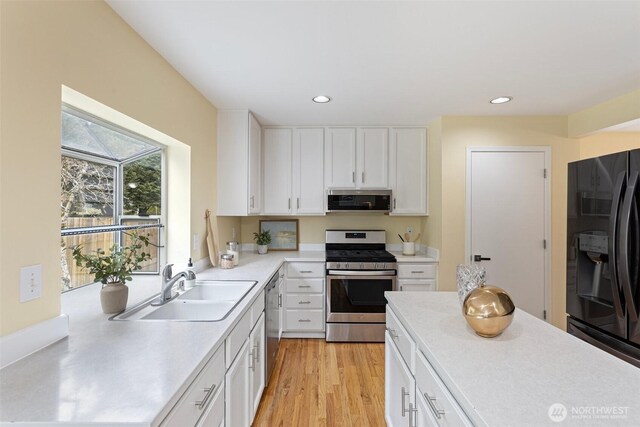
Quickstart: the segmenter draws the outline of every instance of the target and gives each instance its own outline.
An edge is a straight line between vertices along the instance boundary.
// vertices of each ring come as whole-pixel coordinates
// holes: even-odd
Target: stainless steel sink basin
[[[113,316],[109,320],[140,321],[205,321],[212,322],[224,320],[230,313],[256,284],[256,281],[224,281],[198,280],[193,288],[179,293],[178,297],[161,306],[154,306],[150,303],[157,298],[159,294],[118,315]]]

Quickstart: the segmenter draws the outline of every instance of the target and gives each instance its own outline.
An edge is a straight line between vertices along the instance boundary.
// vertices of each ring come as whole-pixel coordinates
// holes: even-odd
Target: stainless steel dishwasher
[[[281,303],[279,293],[279,288],[278,284],[280,271],[277,271],[271,278],[265,288],[266,326],[266,374],[265,385],[268,383],[274,367],[280,340],[280,315]]]

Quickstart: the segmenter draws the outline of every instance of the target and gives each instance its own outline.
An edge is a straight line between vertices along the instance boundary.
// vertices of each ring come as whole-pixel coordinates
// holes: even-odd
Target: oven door
[[[386,319],[385,313],[387,301],[384,296],[384,291],[393,291],[397,290],[395,270],[382,272],[376,271],[340,271],[330,270],[326,277],[327,283],[326,297],[327,301],[327,322],[366,323],[384,323]]]

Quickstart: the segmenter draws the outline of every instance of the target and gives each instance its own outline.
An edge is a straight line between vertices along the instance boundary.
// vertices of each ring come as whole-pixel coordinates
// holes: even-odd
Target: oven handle
[[[396,270],[379,270],[381,271],[371,270],[328,270],[327,274],[330,276],[389,276],[396,277]]]

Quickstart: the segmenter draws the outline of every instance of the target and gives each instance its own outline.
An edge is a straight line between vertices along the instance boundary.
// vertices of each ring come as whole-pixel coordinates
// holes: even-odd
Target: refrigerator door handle
[[[620,268],[619,275],[619,279],[622,286],[631,321],[637,321],[639,317],[639,311],[635,301],[631,285],[631,279],[628,246],[629,245],[631,217],[639,181],[639,173],[636,171],[630,176],[622,207],[622,211],[619,236],[620,256],[619,263]]]
[[[618,264],[618,256],[617,252],[618,246],[618,232],[619,216],[621,201],[625,184],[625,178],[626,172],[619,172],[614,189],[614,195],[612,201],[608,240],[609,266],[610,264],[611,277],[612,297],[616,313],[619,318],[624,318],[622,291],[619,283]]]

